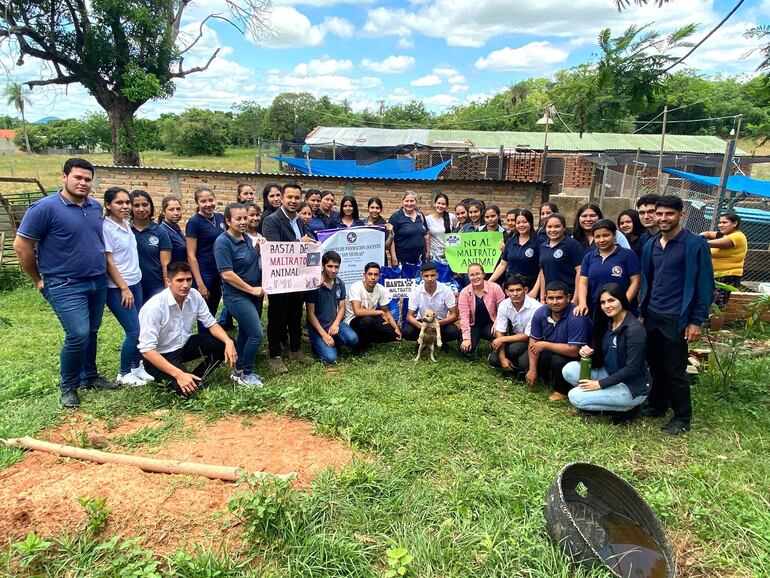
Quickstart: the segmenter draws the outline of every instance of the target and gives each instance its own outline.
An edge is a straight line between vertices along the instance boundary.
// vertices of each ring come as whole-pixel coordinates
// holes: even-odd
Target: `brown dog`
[[[434,311],[429,309],[425,311],[422,320],[422,325],[418,339],[418,350],[417,355],[414,361],[419,361],[423,347],[430,347],[430,355],[431,361],[436,362],[434,355],[434,347],[440,348],[442,344],[441,340],[440,327]]]

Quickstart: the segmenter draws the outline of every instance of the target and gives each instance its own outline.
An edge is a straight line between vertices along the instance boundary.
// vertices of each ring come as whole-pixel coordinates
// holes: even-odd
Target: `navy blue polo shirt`
[[[103,216],[101,204],[88,196],[82,205],[77,205],[67,200],[59,191],[32,204],[27,210],[17,231],[18,235],[37,242],[37,265],[40,275],[70,278],[89,278],[106,274],[105,247],[102,234]]]
[[[686,268],[685,249],[685,240],[686,230],[682,229],[676,236],[667,243],[665,249],[660,246],[660,237],[653,238],[651,251],[652,269],[652,277],[650,297],[648,303],[648,310],[658,314],[671,315],[680,315],[683,301],[684,286],[683,281]]]
[[[589,343],[592,326],[589,316],[579,316],[573,315],[574,304],[570,303],[565,311],[557,322],[552,319],[550,309],[544,304],[532,315],[530,336],[536,340],[573,345],[585,345]]]
[[[540,247],[539,265],[543,272],[546,285],[553,281],[561,281],[567,284],[570,295],[574,295],[575,285],[575,268],[581,265],[583,257],[583,249],[579,243],[572,238],[566,237],[556,245],[552,247],[547,243]]]
[[[186,228],[186,237],[197,238],[196,256],[201,275],[208,277],[214,277],[217,273],[217,265],[214,256],[213,248],[215,240],[224,232],[226,228],[223,215],[216,212],[211,220],[197,213],[188,221]]]
[[[312,216],[310,223],[309,222],[307,229],[310,234],[311,233],[315,237],[317,232],[321,230],[329,229],[330,219],[321,213],[317,213]]]
[[[186,243],[186,239],[184,234],[179,227],[164,220],[160,225],[162,229],[166,231],[170,239],[172,248],[171,262],[182,261],[187,261]]]
[[[245,235],[239,240],[233,237],[228,233],[220,235],[215,241],[213,252],[216,262],[218,272],[232,271],[246,283],[253,287],[261,285],[261,273],[259,255],[251,240]],[[252,296],[236,288],[223,280],[223,295],[228,297],[247,296]]]
[[[165,284],[163,277],[160,256],[160,251],[171,251],[172,245],[168,233],[156,223],[152,222],[143,230],[139,231],[132,226],[137,245],[137,249],[139,264],[142,275],[142,288],[164,288]]]
[[[340,301],[346,299],[346,293],[344,281],[336,277],[331,289],[324,283],[317,289],[305,293],[305,299],[306,303],[311,303],[315,305],[314,313],[320,324],[326,330],[329,328],[336,318]]]
[[[618,332],[608,328],[602,339],[602,348],[603,352],[604,368],[610,376],[616,374],[619,369],[617,342]]]
[[[607,258],[602,258],[597,249],[589,251],[585,256],[581,265],[581,276],[588,278],[588,289],[589,305],[592,310],[598,306],[601,289],[606,283],[617,283],[625,293],[630,285],[631,276],[641,273],[639,258],[632,250],[618,246]]]
[[[528,287],[531,289],[537,277],[539,269],[540,241],[537,236],[531,235],[527,242],[523,246],[519,242],[519,235],[515,234],[508,239],[505,245],[501,259],[507,262],[506,274],[509,276],[513,274],[518,274],[524,276],[529,283]]]
[[[414,221],[404,214],[403,208],[393,213],[388,222],[393,225],[394,241],[397,258],[401,263],[417,263],[425,252],[425,235],[428,231],[423,215],[418,212]]]

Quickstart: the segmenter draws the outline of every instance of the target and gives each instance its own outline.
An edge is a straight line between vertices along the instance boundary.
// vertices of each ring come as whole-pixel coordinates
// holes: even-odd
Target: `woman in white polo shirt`
[[[117,378],[119,384],[129,386],[140,386],[153,379],[141,366],[141,355],[137,347],[140,330],[138,312],[142,305],[141,272],[139,265],[136,239],[128,221],[131,211],[131,201],[127,190],[120,187],[110,187],[104,194],[105,217],[103,223],[103,233],[107,264],[107,305],[125,332],[125,336],[120,353],[120,367]]]

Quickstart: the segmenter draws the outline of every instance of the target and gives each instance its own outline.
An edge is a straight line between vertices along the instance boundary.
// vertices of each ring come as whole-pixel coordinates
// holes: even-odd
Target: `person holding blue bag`
[[[424,216],[417,208],[417,197],[413,191],[406,191],[402,199],[402,208],[393,213],[389,220],[393,228],[390,234],[393,242],[391,246],[391,261],[393,265],[401,267],[401,278],[406,279],[414,279],[420,276],[420,268],[430,253],[430,234]],[[409,301],[405,299],[402,307],[406,310]],[[406,315],[402,315],[402,325],[406,324]]]

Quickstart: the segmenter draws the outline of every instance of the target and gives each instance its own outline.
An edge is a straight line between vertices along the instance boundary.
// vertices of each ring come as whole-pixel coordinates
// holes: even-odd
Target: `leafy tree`
[[[165,147],[175,154],[183,156],[206,155],[222,156],[229,142],[228,133],[228,124],[224,115],[213,111],[201,109],[189,109],[177,117],[169,115],[160,120],[160,137]]]
[[[303,92],[301,93],[283,93],[275,97],[265,116],[264,121],[267,133],[274,139],[298,142],[303,142],[309,131],[317,125],[316,100],[310,93]]]
[[[5,91],[6,103],[14,106],[21,116],[21,122],[25,145],[27,153],[31,153],[31,149],[28,135],[24,109],[25,109],[25,104],[29,104],[29,97],[28,92],[21,84],[15,83],[11,83],[6,86]]]
[[[266,113],[265,109],[253,101],[244,101],[233,106],[236,113],[232,123],[233,138],[238,145],[249,144],[255,147],[258,145],[258,140],[262,135],[263,125]]]
[[[24,83],[29,87],[81,83],[106,112],[110,121],[113,157],[116,164],[139,164],[138,149],[134,132],[134,114],[147,100],[171,97],[175,89],[174,80],[207,69],[218,53],[217,48],[205,64],[184,68],[184,58],[203,36],[205,23],[212,18],[218,18],[254,35],[264,33],[262,16],[269,5],[269,0],[224,0],[230,12],[230,18],[217,14],[210,14],[201,20],[198,34],[186,43],[180,36],[180,25],[191,0],[78,0],[0,0],[0,41],[11,42],[11,49],[19,53],[19,65],[28,57],[40,59],[50,64],[53,78],[31,80]]]

